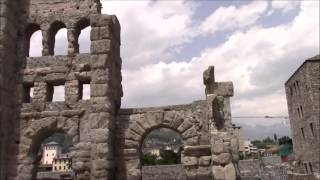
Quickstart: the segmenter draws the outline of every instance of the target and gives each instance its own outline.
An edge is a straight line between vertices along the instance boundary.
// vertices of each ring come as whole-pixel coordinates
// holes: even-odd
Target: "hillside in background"
[[[291,137],[291,134],[289,122],[290,121],[286,120],[272,125],[256,125],[252,126],[245,123],[240,122],[236,123],[237,125],[242,127],[243,129],[243,134],[245,139],[255,140],[256,139],[263,139],[267,137],[269,137],[273,138],[273,134],[277,134],[278,137],[287,136]]]

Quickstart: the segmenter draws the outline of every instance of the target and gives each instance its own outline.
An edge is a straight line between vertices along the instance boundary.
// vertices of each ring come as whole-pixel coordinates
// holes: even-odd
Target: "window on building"
[[[312,164],[313,163],[309,162],[309,168],[311,173],[313,173],[313,169]]]
[[[63,169],[66,170],[66,166],[65,165]]]
[[[309,124],[312,135],[314,136],[314,132],[313,123],[311,123]]]
[[[61,84],[57,85],[53,85],[48,83],[47,86],[47,101],[51,102],[64,101],[65,99],[65,88],[64,83],[62,86]]]
[[[59,170],[61,170],[61,166],[59,166]]]
[[[301,131],[303,139],[305,139],[304,129],[302,128],[301,127]]]
[[[300,107],[301,119],[303,116],[303,109],[301,105]]]
[[[48,154],[45,155],[48,157]]]
[[[308,170],[307,163],[304,163],[304,165],[306,173],[308,173]]]

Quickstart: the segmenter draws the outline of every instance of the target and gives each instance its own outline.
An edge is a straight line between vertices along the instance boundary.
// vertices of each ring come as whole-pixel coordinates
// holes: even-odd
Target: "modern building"
[[[244,141],[243,145],[244,149],[244,154],[247,155],[253,153],[257,153],[258,151],[257,147],[254,146],[251,142],[252,141],[246,140],[248,141]]]
[[[41,163],[40,167],[44,171],[61,172],[72,171],[71,166],[72,160],[69,156],[68,154],[63,154],[62,152],[62,148],[60,144],[56,142],[52,141],[43,145],[43,149],[42,164]]]
[[[61,172],[72,171],[71,167],[72,161],[70,157],[69,158],[68,154],[62,154],[57,157],[53,159],[52,170],[54,172]]]
[[[243,153],[244,151],[244,143],[243,128],[240,126],[235,125],[237,124],[232,124],[233,131],[236,136],[238,140],[239,148],[239,153]]]
[[[51,141],[53,142],[46,143],[43,147],[43,153],[42,164],[45,165],[52,165],[53,161],[54,158],[57,157],[58,154],[61,154],[61,147],[57,142]]]
[[[289,115],[291,129],[291,133],[293,141],[293,149],[296,162],[296,166],[294,170],[297,173],[311,174],[320,175],[320,55],[316,56],[306,60],[304,62],[293,74],[287,81],[285,85]]]

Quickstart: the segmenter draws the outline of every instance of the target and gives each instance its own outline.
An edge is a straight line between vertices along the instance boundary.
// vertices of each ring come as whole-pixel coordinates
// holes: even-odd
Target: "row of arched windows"
[[[70,42],[75,50],[75,53],[90,53],[90,30],[91,32],[90,21],[87,19],[82,19],[76,24],[75,28],[68,31],[65,24],[63,22],[57,21],[51,24],[51,25],[48,31],[41,30],[40,26],[36,24],[29,24],[26,29],[26,56],[33,57],[38,57],[44,55],[68,55],[68,47]],[[43,50],[45,47],[46,51],[44,53]],[[68,40],[68,36],[72,36],[70,37],[68,42]],[[42,34],[46,32],[46,35]],[[43,38],[47,38],[44,40]]]

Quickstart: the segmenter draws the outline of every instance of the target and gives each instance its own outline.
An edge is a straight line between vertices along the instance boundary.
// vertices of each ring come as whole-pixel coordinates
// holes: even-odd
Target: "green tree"
[[[275,144],[274,140],[273,140],[269,137],[266,138],[261,141],[267,145],[274,144]]]
[[[176,164],[178,163],[178,159],[179,159],[177,154],[171,150],[165,150],[161,153],[160,157],[161,155],[161,160],[160,158],[157,162],[157,164],[161,165],[165,165]]]
[[[290,137],[286,136],[281,136],[283,137],[279,138],[279,145],[286,144],[292,144],[292,139]]]
[[[259,140],[255,140],[251,142],[253,143],[252,144],[255,146],[259,149],[265,149],[266,148],[266,144]]]
[[[148,165],[146,166],[155,165],[157,164],[157,156],[153,154],[149,153],[145,154],[143,154],[142,159],[142,165]]]

